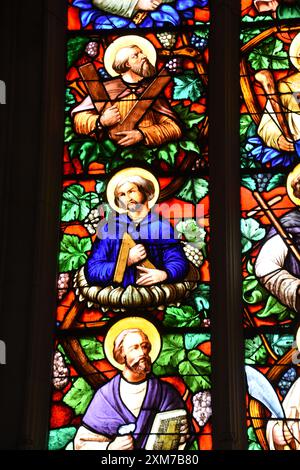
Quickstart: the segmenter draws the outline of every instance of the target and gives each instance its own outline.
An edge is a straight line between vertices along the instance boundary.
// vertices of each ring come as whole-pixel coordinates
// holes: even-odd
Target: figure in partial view
[[[153,11],[157,9],[161,4],[167,3],[171,3],[175,0],[92,0],[92,4],[96,7],[105,12],[129,18],[133,17],[138,11]]]
[[[156,51],[153,45],[147,39],[137,36],[124,36],[114,41],[107,49],[105,53],[104,62],[107,72],[115,78],[99,84],[105,97],[95,108],[94,101],[89,94],[72,112],[72,116],[75,132],[95,137],[100,140],[109,137],[122,147],[126,147],[141,143],[149,147],[158,146],[164,143],[178,140],[182,134],[179,121],[177,117],[162,94],[162,90],[170,80],[165,71],[157,77],[155,65],[156,61]]]
[[[258,133],[266,146],[286,152],[292,152],[296,151],[300,156],[300,107],[299,109],[300,97],[300,33],[298,33],[292,41],[289,51],[290,61],[298,71],[280,80],[275,85],[271,71],[265,70],[257,73],[256,77],[261,83],[268,96],[268,100],[260,123],[258,129]]]
[[[159,354],[161,342],[159,333],[152,323],[142,318],[130,317],[119,321],[110,329],[106,337],[104,346],[108,360],[121,372],[98,390],[91,402],[82,420],[82,425],[78,430],[74,443],[75,450],[128,450],[149,448],[149,437],[154,421],[158,413],[171,412],[165,415],[170,420],[165,429],[166,435],[151,436],[155,449],[176,449],[185,444],[189,437],[190,428],[184,402],[175,388],[155,377],[151,372],[152,363]]]
[[[148,171],[141,168],[128,168],[117,173],[110,181],[107,188],[107,195],[110,205],[116,212],[98,228],[97,238],[95,242],[90,256],[86,264],[86,279],[90,285],[108,286],[117,282],[124,287],[130,285],[149,286],[161,283],[173,283],[179,281],[183,281],[188,271],[189,265],[181,244],[174,230],[169,221],[150,210],[156,202],[159,194],[159,186],[155,177]],[[126,251],[127,241],[129,245]]]
[[[300,18],[300,0],[254,0],[254,5],[259,13],[264,13],[271,14],[275,18],[281,19]]]
[[[280,234],[274,227],[269,230],[255,263],[255,273],[264,287],[272,293],[281,303],[300,313],[300,212],[297,206],[278,220],[284,232]],[[289,174],[287,181],[287,192],[290,198],[295,205],[300,207],[300,165],[297,165],[293,171]]]

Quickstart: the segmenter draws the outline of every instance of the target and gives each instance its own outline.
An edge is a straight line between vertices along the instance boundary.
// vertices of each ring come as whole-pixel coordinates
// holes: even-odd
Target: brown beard
[[[140,359],[136,362],[134,364],[130,365],[127,363],[127,359],[125,357],[125,364],[128,369],[133,372],[137,375],[140,376],[144,376],[145,374],[149,374],[151,371],[151,357],[147,356]]]
[[[131,70],[135,73],[141,77],[146,78],[152,77],[155,75],[156,71],[155,67],[152,65],[148,59],[144,59],[140,66],[131,66]]]

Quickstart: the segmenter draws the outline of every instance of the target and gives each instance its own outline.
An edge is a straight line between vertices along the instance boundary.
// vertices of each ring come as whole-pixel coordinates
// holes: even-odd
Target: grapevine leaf
[[[100,360],[105,358],[104,349],[103,351],[103,346],[96,338],[92,337],[93,338],[84,338],[79,340],[82,347],[86,355],[90,361],[96,360]]]
[[[269,68],[270,61],[267,57],[263,55],[261,51],[256,48],[249,55],[249,59],[248,57],[249,62],[253,68],[254,70],[267,69]]]
[[[294,337],[292,335],[286,334],[281,335],[277,334],[266,334],[266,337],[271,346],[273,350],[278,356],[282,356],[286,351],[292,347],[294,341]]]
[[[101,181],[98,181],[96,185],[96,188],[95,189],[97,194],[101,194],[104,193],[105,189],[106,189],[106,185],[105,182]]]
[[[277,174],[273,176],[272,177],[270,180],[266,189],[268,191],[270,191],[280,185],[284,184],[285,176],[284,174]]]
[[[170,165],[174,165],[175,163],[175,158],[178,152],[178,144],[173,143],[169,143],[164,145],[158,150],[158,158],[165,161]]]
[[[92,245],[90,238],[86,237],[81,239],[74,235],[64,234],[61,243],[60,247],[59,262],[60,272],[66,272],[78,269],[84,264],[87,259],[87,255],[86,252],[90,250]]]
[[[198,346],[199,345],[205,342],[210,341],[210,334],[206,333],[197,334],[191,333],[187,333],[184,338],[185,342],[185,346],[187,350],[191,350]]]
[[[200,200],[204,198],[208,192],[208,182],[205,180],[200,178],[196,178],[188,181],[181,190],[178,195],[178,198],[182,199],[185,201],[190,202],[194,204],[197,204]]]
[[[70,68],[73,64],[73,63],[77,61],[82,54],[85,48],[89,41],[89,37],[77,37],[79,36],[69,39],[67,46],[67,67]]]
[[[57,429],[52,429],[49,433],[48,450],[59,450],[64,449],[69,442],[72,441],[77,431],[76,427],[70,426],[72,427],[68,427]]]
[[[253,121],[251,116],[249,115],[244,114],[241,116],[240,123],[240,134],[241,140],[244,140],[246,138],[248,129],[250,125]]]
[[[203,87],[202,82],[198,79],[192,71],[187,73],[176,77],[174,79],[175,86],[174,87],[173,98],[176,100],[184,100],[189,99],[193,102],[197,101],[203,93]]]
[[[193,296],[197,311],[199,312],[205,310],[209,310],[210,306],[210,288],[209,284],[202,284],[197,287],[197,289],[193,291]]]
[[[94,391],[88,383],[82,378],[77,378],[72,387],[63,398],[63,402],[69,406],[73,409],[76,415],[80,415],[84,414],[94,394]]]
[[[201,115],[195,112],[189,110],[189,108],[181,104],[177,104],[179,105],[174,106],[174,110],[177,114],[180,120],[184,125],[185,127],[189,129],[198,124],[204,119],[204,115],[203,114]]]
[[[288,308],[280,303],[275,297],[271,296],[269,296],[269,297],[266,304],[264,308],[255,315],[260,318],[267,318],[271,316],[271,315],[275,315],[278,316],[278,320],[281,321],[289,317],[294,317],[294,313],[290,312]]]
[[[250,426],[247,431],[248,439],[249,446],[248,447],[249,450],[262,450],[262,448],[259,443],[253,427],[251,426]]]
[[[75,184],[70,186],[64,191],[62,199],[62,220],[66,222],[78,220],[81,221],[85,219],[88,215],[90,211],[96,207],[99,203],[99,198],[96,193],[92,192],[85,193],[84,188],[80,185]]]
[[[241,235],[242,253],[249,251],[252,247],[254,242],[258,241],[264,238],[266,232],[264,228],[261,228],[259,224],[256,220],[252,218],[246,219],[241,219]]]
[[[243,297],[244,301],[248,304],[255,304],[264,301],[268,298],[268,293],[260,284],[258,280],[254,275],[251,275],[244,279],[243,284]]]
[[[180,143],[179,144],[182,149],[187,151],[191,151],[195,152],[199,154],[201,153],[199,145],[195,142],[191,140],[187,140],[185,141],[180,141]]]
[[[184,340],[182,335],[165,335],[162,339],[162,348],[158,358],[155,362],[153,366],[153,370],[154,374],[159,375],[176,375],[178,371],[177,372],[177,367],[180,362],[184,359],[185,355],[184,344]]]
[[[211,388],[211,382],[210,378],[211,368],[209,357],[205,355],[205,354],[198,350],[191,350],[188,354],[186,360],[180,363],[178,369],[180,374],[187,385],[193,393],[197,393],[201,390],[206,390]]]
[[[71,108],[75,105],[76,101],[72,93],[71,92],[70,88],[68,88],[66,89],[65,104],[65,111],[68,112],[69,112]]]
[[[254,337],[256,338],[250,339],[246,339],[245,342],[245,363],[249,365],[258,364],[264,364],[266,360],[267,356],[267,352],[263,343],[259,336]]]
[[[200,321],[198,313],[190,306],[183,306],[179,307],[167,307],[163,322],[165,326],[169,326],[184,327],[184,326],[195,327],[200,326]]]
[[[249,176],[243,176],[242,179],[242,185],[251,191],[255,191],[256,189],[256,184],[255,180],[251,177]]]

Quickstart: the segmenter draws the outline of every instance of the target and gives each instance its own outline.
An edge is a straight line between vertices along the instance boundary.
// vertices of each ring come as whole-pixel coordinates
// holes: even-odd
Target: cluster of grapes
[[[184,242],[183,243],[183,248],[186,256],[189,261],[193,263],[196,267],[200,267],[203,263],[203,255],[200,249],[199,249],[188,243]]]
[[[58,278],[57,284],[58,290],[58,297],[60,301],[67,292],[69,286],[70,278],[70,274],[68,273],[61,273]]]
[[[176,36],[174,33],[166,32],[162,32],[164,33],[159,33],[158,32],[157,37],[164,48],[169,49],[171,49],[176,42]]]
[[[280,392],[283,397],[285,397],[289,390],[292,384],[295,380],[297,375],[296,370],[293,368],[291,368],[283,374],[278,384]]]
[[[191,45],[192,45],[197,49],[201,51],[203,51],[208,45],[208,40],[202,37],[196,36],[198,35],[193,34],[191,38]]]
[[[102,79],[106,79],[110,78],[110,76],[106,71],[104,68],[99,68],[98,71],[99,74]]]
[[[173,57],[175,58],[170,59],[165,65],[167,69],[171,72],[175,73],[176,72],[180,72],[181,67],[181,63],[180,59]]]
[[[268,184],[272,176],[271,174],[267,173],[268,174],[260,173],[252,176],[254,178],[256,182],[257,190],[260,192],[266,191]]]
[[[84,221],[84,226],[91,235],[94,235],[96,232],[97,227],[99,223],[100,219],[99,213],[98,209],[93,209]]]
[[[203,327],[209,327],[211,323],[210,319],[208,318],[204,318],[201,325]]]
[[[94,41],[90,41],[87,45],[85,49],[86,54],[93,58],[97,56],[98,52],[98,43]]]
[[[204,426],[212,415],[211,399],[211,395],[209,391],[202,391],[204,392],[199,392],[193,396],[193,416],[196,420],[197,422],[200,426]]]
[[[54,386],[56,390],[61,390],[68,384],[69,378],[69,371],[67,367],[66,366],[64,359],[62,355],[59,351],[56,351],[54,355],[53,364],[53,386]]]

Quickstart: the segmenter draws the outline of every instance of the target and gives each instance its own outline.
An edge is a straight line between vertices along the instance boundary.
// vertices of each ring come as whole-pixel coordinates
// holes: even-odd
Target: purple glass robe
[[[133,434],[136,449],[143,449],[145,445],[152,426],[155,415],[159,412],[177,409],[185,409],[184,403],[176,389],[169,384],[160,380],[152,375],[147,378],[148,384],[145,398],[138,417],[135,417],[124,404],[121,399],[119,394],[121,375],[119,374],[111,380],[97,391],[88,408],[83,418],[82,424],[92,431],[106,436],[113,439],[118,435],[118,429],[123,425],[135,423],[135,430]]]

